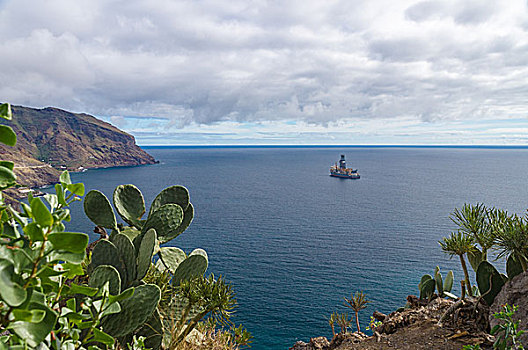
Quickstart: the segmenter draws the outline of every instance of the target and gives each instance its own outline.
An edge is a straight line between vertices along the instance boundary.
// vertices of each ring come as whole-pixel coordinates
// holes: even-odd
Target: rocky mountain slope
[[[14,148],[0,145],[0,159],[14,161],[19,184],[29,187],[35,187],[54,183],[62,170],[66,169],[74,171],[79,171],[83,169],[119,166],[131,166],[155,163],[155,159],[136,145],[134,137],[109,124],[89,115],[72,113],[56,108],[37,109],[18,106],[12,106],[13,119],[9,121],[1,121],[13,128],[17,135],[17,144]]]

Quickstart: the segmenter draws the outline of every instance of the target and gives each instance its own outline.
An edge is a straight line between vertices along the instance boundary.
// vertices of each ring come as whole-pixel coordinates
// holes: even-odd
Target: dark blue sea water
[[[85,182],[87,189],[100,189],[110,197],[116,185],[132,183],[140,187],[148,204],[161,189],[174,184],[184,185],[189,189],[196,213],[192,226],[172,243],[188,251],[200,247],[208,251],[210,263],[208,271],[223,275],[233,283],[240,304],[234,321],[245,325],[254,335],[253,349],[286,349],[297,340],[308,340],[312,336],[330,335],[330,329],[325,318],[334,310],[345,311],[342,298],[357,290],[364,290],[373,302],[361,315],[363,328],[374,310],[389,312],[405,304],[406,295],[417,293],[417,285],[423,273],[432,273],[437,264],[445,272],[453,268],[456,282],[463,278],[457,259],[451,260],[441,252],[437,241],[456,228],[449,218],[450,212],[466,203],[482,202],[522,214],[528,206],[528,149],[429,148],[149,148],[149,152],[162,163],[150,166],[93,170],[73,175],[74,182]],[[328,169],[341,155],[346,154],[348,165],[359,169],[361,180],[346,180],[328,177]],[[91,224],[85,218],[78,203],[73,211],[76,230],[91,232]]]

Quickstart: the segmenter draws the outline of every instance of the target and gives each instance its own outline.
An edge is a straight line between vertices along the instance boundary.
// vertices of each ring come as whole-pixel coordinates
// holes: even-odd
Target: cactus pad
[[[107,316],[102,320],[101,324],[105,332],[115,337],[121,337],[133,332],[144,324],[151,317],[157,306],[160,299],[161,293],[158,286],[151,284],[137,286],[132,297],[125,299],[119,302],[121,307],[121,312]]]
[[[114,205],[118,213],[123,219],[127,223],[140,229],[141,227],[140,220],[145,211],[145,203],[141,191],[134,185],[129,184],[127,185],[121,185],[116,188],[113,195],[113,199]]]
[[[444,291],[444,293],[447,292],[451,292],[454,280],[454,275],[452,271],[450,270],[447,275],[444,281],[443,287]]]
[[[175,231],[174,236],[172,239],[176,237],[182,233],[188,228],[192,221],[194,216],[194,208],[193,206],[190,202],[186,210],[185,208],[183,219],[181,223]],[[165,240],[161,242],[164,243],[168,241],[169,240]]]
[[[159,193],[154,200],[150,208],[149,217],[159,208],[166,204],[177,204],[184,210],[188,208],[189,202],[189,195],[188,191],[185,187],[176,185],[166,188]]]
[[[87,193],[84,199],[84,210],[86,214],[91,221],[97,225],[110,229],[115,229],[117,225],[116,219],[110,203],[108,199],[104,194],[96,190],[92,190]]]
[[[467,253],[468,260],[474,271],[476,272],[480,263],[485,260],[486,260],[483,254],[478,248],[474,247],[474,250],[471,251]]]
[[[109,282],[109,291],[111,295],[119,295],[121,290],[121,279],[117,270],[113,266],[107,265],[98,265],[89,276],[89,286],[95,288],[99,288],[103,287],[106,282]]]
[[[153,229],[149,229],[143,236],[139,244],[138,254],[137,259],[137,275],[136,279],[142,279],[146,274],[151,265],[152,257],[154,249],[156,242],[156,231]]]
[[[483,298],[489,306],[491,306],[495,297],[501,290],[504,282],[499,272],[487,261],[482,261],[478,268],[476,277],[479,291]]]
[[[179,264],[173,276],[172,280],[172,284],[177,286],[183,280],[196,276],[200,276],[204,274],[207,268],[208,264],[208,259],[207,255],[205,251],[201,249],[196,249],[183,261]]]
[[[118,250],[122,261],[124,262],[127,273],[127,283],[132,281],[136,279],[137,271],[137,265],[136,250],[132,242],[126,235],[120,233],[112,237],[112,242]]]
[[[510,280],[517,275],[523,273],[522,265],[521,264],[518,259],[517,259],[512,255],[510,255],[507,260],[506,267],[506,269],[507,275]]]
[[[89,267],[89,273],[92,273],[98,266],[103,265],[110,265],[114,267],[118,272],[121,278],[122,288],[127,281],[127,275],[125,265],[123,261],[120,256],[119,251],[114,244],[107,240],[103,239],[98,242],[95,246],[92,253],[92,258],[91,263]]]
[[[187,258],[186,254],[180,248],[174,247],[164,247],[160,249],[159,255],[162,262],[165,267],[170,270],[171,273],[174,274],[179,264]]]
[[[444,290],[443,285],[443,281],[441,273],[440,273],[438,269],[435,274],[435,280],[436,288],[440,297],[443,297]]]
[[[420,299],[423,299],[428,298],[434,293],[435,287],[435,281],[434,281],[432,276],[427,274],[422,276],[421,281],[418,286],[420,293]]]
[[[153,227],[156,231],[157,237],[161,242],[166,242],[171,240],[177,236],[180,232],[178,232],[178,228],[182,222],[183,218],[183,208],[176,204],[165,204],[152,213],[142,228],[142,233],[146,232]]]

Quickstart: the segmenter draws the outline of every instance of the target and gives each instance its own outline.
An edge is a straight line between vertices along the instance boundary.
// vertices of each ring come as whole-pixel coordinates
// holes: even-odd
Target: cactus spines
[[[137,261],[137,280],[141,279],[145,276],[149,269],[151,264],[154,247],[156,243],[156,231],[153,229],[149,229],[143,236],[139,244],[138,254]]]
[[[500,291],[503,287],[504,283],[503,279],[498,271],[490,263],[486,261],[482,261],[478,267],[476,277],[479,291],[485,301],[488,305],[492,305],[493,301],[495,297]]]
[[[113,266],[107,265],[98,265],[89,276],[89,287],[100,288],[107,282],[109,283],[109,291],[111,295],[119,295],[121,290],[121,279],[119,273]]]
[[[116,218],[110,203],[108,199],[104,194],[96,190],[92,190],[87,193],[84,199],[84,210],[89,219],[97,225],[110,229],[115,229],[117,226]]]
[[[176,185],[166,188],[159,193],[154,200],[150,208],[149,215],[150,218],[151,214],[162,206],[166,204],[177,204],[184,210],[188,208],[189,202],[189,195],[188,191],[185,187]]]
[[[126,235],[120,233],[113,236],[111,240],[118,250],[122,261],[124,262],[127,273],[127,283],[135,280],[137,273],[136,269],[137,267],[137,263],[136,250],[132,242]]]
[[[171,240],[182,232],[178,232],[178,228],[182,222],[183,218],[183,208],[177,204],[165,204],[152,213],[147,220],[142,229],[143,234],[153,227],[156,231],[159,241],[163,243]]]
[[[522,273],[523,273],[522,265],[521,264],[517,258],[512,254],[511,253],[507,260],[506,266],[506,270],[508,278],[510,280],[514,277]]]
[[[109,241],[103,239],[98,242],[95,246],[92,252],[92,258],[91,263],[89,267],[89,273],[94,270],[101,265],[110,265],[114,267],[118,272],[121,278],[122,288],[125,284],[127,279],[127,274],[124,262],[123,261],[120,256],[119,251],[115,245]]]
[[[160,249],[159,255],[162,262],[165,267],[170,270],[171,273],[174,274],[178,266],[182,261],[186,259],[187,255],[180,248],[174,247],[164,247]]]
[[[125,185],[118,185],[114,191],[113,198],[114,205],[118,213],[123,219],[127,223],[140,229],[141,227],[140,220],[145,211],[145,203],[141,191],[136,186],[129,184]]]
[[[201,249],[195,249],[186,259],[179,264],[174,274],[173,273],[172,284],[175,285],[179,285],[182,280],[185,280],[195,276],[200,276],[204,274],[207,268],[208,264],[208,259],[207,255],[205,251]]]
[[[157,306],[161,296],[160,290],[158,286],[151,284],[147,284],[136,287],[132,296],[119,302],[122,310],[118,313],[109,315],[104,318],[101,323],[104,331],[109,334],[115,337],[121,337],[130,334],[143,325],[151,317]]]

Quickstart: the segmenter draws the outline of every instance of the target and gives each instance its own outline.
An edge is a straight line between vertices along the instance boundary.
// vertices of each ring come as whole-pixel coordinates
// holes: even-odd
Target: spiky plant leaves
[[[495,297],[500,291],[504,283],[503,279],[498,271],[487,261],[482,261],[477,270],[477,283],[479,291],[483,298],[489,306],[491,306]]]
[[[159,208],[166,204],[178,204],[184,211],[189,204],[189,195],[188,191],[185,187],[176,185],[164,189],[157,195],[152,204],[149,211],[149,217]]]
[[[506,270],[508,278],[510,280],[514,277],[522,273],[523,271],[521,263],[518,260],[513,254],[510,254],[507,260],[506,266]]]
[[[109,265],[98,265],[89,276],[89,283],[90,287],[97,288],[102,288],[105,283],[109,282],[109,293],[112,295],[119,295],[121,291],[121,279],[118,271],[113,266]]]
[[[163,243],[173,239],[180,233],[177,228],[181,225],[183,218],[183,208],[177,204],[165,204],[153,212],[149,217],[143,227],[141,232],[144,233],[153,228],[156,230],[158,240]]]
[[[150,318],[136,333],[137,336],[141,336],[145,338],[144,343],[146,348],[153,349],[159,349],[161,346],[163,338],[163,326],[160,315],[160,314],[157,308]]]
[[[454,275],[452,270],[450,270],[447,275],[444,281],[443,290],[444,288],[444,294],[446,294],[446,292],[451,292],[454,280]]]
[[[115,337],[123,337],[133,332],[143,325],[153,314],[157,306],[160,299],[160,290],[158,286],[151,284],[137,286],[132,297],[125,299],[119,302],[121,306],[121,312],[109,315],[104,318],[101,323],[103,331]]]
[[[137,261],[136,250],[132,242],[126,235],[120,233],[112,237],[112,242],[116,247],[118,249],[121,259],[124,263],[127,274],[127,281],[130,282],[136,279],[137,271]]]
[[[152,257],[157,237],[156,230],[150,228],[143,236],[139,244],[138,254],[137,261],[137,280],[142,279],[147,273],[151,265]]]
[[[95,246],[92,252],[92,258],[91,263],[89,266],[89,274],[98,266],[103,265],[110,265],[114,267],[119,273],[121,280],[121,286],[122,288],[126,285],[127,281],[127,274],[126,270],[125,265],[119,253],[119,251],[115,245],[109,241],[103,239],[98,242]]]
[[[192,277],[199,276],[203,276],[207,269],[208,263],[208,259],[207,254],[204,250],[200,249],[195,249],[187,258],[178,265],[172,279],[172,284],[176,286],[180,285],[181,281],[186,280]]]
[[[162,247],[159,253],[160,259],[165,267],[173,274],[174,274],[177,268],[181,262],[185,260],[187,256],[184,251],[179,248],[175,247]]]
[[[109,200],[102,192],[95,190],[90,190],[86,195],[84,199],[84,210],[86,214],[91,221],[97,225],[110,229],[115,229],[117,225],[116,219]]]
[[[118,213],[123,219],[126,222],[130,225],[134,226],[139,229],[141,229],[140,219],[145,212],[145,203],[141,191],[136,186],[129,184],[125,185],[118,185],[114,191],[113,197],[114,205]]]

